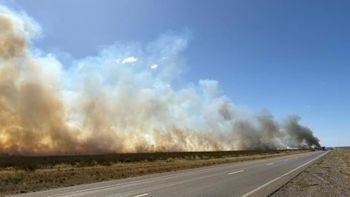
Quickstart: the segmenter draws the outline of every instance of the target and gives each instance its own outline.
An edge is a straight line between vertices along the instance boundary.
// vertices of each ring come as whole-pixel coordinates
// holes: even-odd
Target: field
[[[0,195],[37,191],[51,188],[67,186],[121,178],[141,175],[158,172],[163,172],[204,166],[223,163],[265,158],[309,151],[310,150],[278,150],[274,151],[232,151],[210,152],[179,152],[157,153],[141,153],[119,154],[89,155],[40,156],[0,156]]]

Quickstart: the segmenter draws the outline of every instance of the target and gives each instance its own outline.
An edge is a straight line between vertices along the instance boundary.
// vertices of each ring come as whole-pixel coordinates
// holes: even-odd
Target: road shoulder
[[[286,197],[303,196],[307,197],[316,196],[327,196],[331,197],[338,196],[350,196],[350,149],[337,149],[332,151],[328,154],[314,163],[293,179],[270,196],[275,197]]]

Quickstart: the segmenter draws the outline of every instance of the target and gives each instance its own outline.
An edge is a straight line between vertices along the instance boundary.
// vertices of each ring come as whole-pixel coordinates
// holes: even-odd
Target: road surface
[[[176,196],[180,197],[205,196],[240,196],[244,197],[251,196],[266,196],[277,189],[303,170],[309,165],[309,164],[328,153],[323,151],[311,152],[286,156],[267,159],[248,161],[217,165],[206,167],[155,174],[116,180],[56,189],[38,192],[24,194],[16,196],[28,196],[32,197],[43,196],[57,197],[61,196],[88,197],[113,196],[134,197]]]

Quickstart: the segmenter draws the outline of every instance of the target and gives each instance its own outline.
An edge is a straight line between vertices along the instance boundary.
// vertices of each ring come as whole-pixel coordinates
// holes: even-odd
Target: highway
[[[323,151],[311,152],[267,159],[255,160],[225,164],[211,166],[149,175],[103,182],[75,186],[55,189],[18,195],[16,196],[26,196],[31,197],[44,196],[57,197],[61,196],[88,197],[113,196],[119,197],[149,197],[162,196],[166,197],[171,196],[185,197],[200,196],[240,196],[244,197],[251,196],[266,196],[273,192],[299,173],[314,161],[328,153]]]

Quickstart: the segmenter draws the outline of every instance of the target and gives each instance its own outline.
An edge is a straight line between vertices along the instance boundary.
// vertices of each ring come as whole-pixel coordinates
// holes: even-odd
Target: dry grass
[[[285,197],[304,196],[309,197],[313,196],[332,197],[337,197],[350,196],[350,148],[336,148],[329,153],[324,157],[320,159],[310,166],[303,172],[296,177],[291,181],[276,192],[271,197]]]
[[[261,153],[255,152],[250,154],[233,156],[213,157],[197,156],[180,158],[182,157],[169,158],[149,161],[147,160],[132,162],[118,162],[105,164],[101,165],[93,161],[91,165],[86,165],[63,163],[47,166],[39,169],[37,165],[34,171],[26,168],[20,169],[13,167],[0,168],[0,195],[29,192],[59,187],[69,186],[100,181],[136,176],[159,172],[164,172],[198,167],[246,160],[259,159],[279,156],[304,152],[305,150],[294,151],[274,151]]]
[[[336,154],[338,159],[341,161],[342,165],[339,165],[337,171],[345,175],[350,177],[350,149],[336,149],[335,151],[334,149],[334,154]]]
[[[314,185],[316,185],[310,182],[310,181],[306,179],[303,179],[296,182],[296,183],[299,187],[304,188],[309,187]]]

